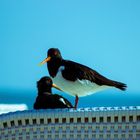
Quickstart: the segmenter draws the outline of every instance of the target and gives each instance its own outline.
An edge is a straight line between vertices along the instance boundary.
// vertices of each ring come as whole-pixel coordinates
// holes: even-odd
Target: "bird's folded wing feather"
[[[71,108],[74,107],[72,105],[67,99],[60,95],[54,94],[54,96],[57,100],[58,101],[62,103],[64,105]]]
[[[63,77],[68,80],[73,81],[78,80],[76,79],[83,80],[90,80],[90,81],[95,83],[99,85],[109,85],[109,86],[113,85],[113,83],[114,81],[108,79],[97,72],[88,67],[75,62],[70,61],[66,61],[63,63],[65,68],[62,72]]]

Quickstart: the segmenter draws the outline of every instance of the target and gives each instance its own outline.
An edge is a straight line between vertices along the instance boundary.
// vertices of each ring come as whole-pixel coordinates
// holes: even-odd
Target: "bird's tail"
[[[127,85],[123,83],[115,81],[113,81],[113,86],[121,90],[125,91],[127,87]]]

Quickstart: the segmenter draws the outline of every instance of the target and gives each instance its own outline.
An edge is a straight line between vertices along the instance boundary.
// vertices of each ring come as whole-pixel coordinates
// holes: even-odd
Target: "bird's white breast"
[[[52,78],[53,82],[60,88],[65,92],[69,94],[74,96],[77,95],[80,97],[80,96],[84,96],[92,94],[99,91],[104,90],[111,87],[107,86],[100,86],[95,83],[91,82],[88,80],[81,80],[77,79],[77,80],[73,82],[74,81],[71,81],[64,79],[61,72],[61,71],[65,68],[61,67],[60,68],[56,76],[57,77]]]

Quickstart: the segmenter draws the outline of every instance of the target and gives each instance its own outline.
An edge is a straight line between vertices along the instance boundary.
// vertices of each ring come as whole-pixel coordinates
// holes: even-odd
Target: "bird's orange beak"
[[[53,87],[61,91],[62,91],[57,85],[53,84],[52,83],[52,87]]]
[[[40,63],[39,62],[39,66],[40,66],[47,62],[51,60],[51,57],[49,55],[47,58]]]

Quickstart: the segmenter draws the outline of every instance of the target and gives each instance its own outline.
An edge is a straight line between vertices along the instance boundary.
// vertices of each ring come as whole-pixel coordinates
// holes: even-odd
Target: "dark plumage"
[[[38,95],[34,104],[34,109],[48,109],[63,108],[73,108],[72,104],[66,99],[63,97],[57,94],[52,94],[52,90],[51,90],[53,86],[52,80],[48,77],[44,77],[42,78],[37,82],[38,94]]]
[[[101,86],[103,85],[112,86],[113,86],[121,90],[126,90],[126,84],[119,82],[111,80],[103,76],[94,70],[92,70],[92,69],[88,67],[75,62],[64,60],[63,61],[62,65],[66,66],[65,67],[65,70],[62,71],[62,74],[65,79],[72,81],[74,81],[78,79],[81,80],[88,80],[97,84]]]
[[[52,78],[53,82],[59,86],[62,90],[72,95],[76,96],[75,108],[77,107],[78,99],[79,96],[85,96],[108,88],[113,87],[117,88],[121,90],[125,90],[127,86],[123,83],[111,80],[103,76],[94,70],[88,67],[78,63],[71,61],[65,60],[63,59],[59,50],[55,48],[52,48],[48,50],[47,58],[42,62],[40,63],[42,64],[46,62],[47,62],[47,65],[49,73]]]

